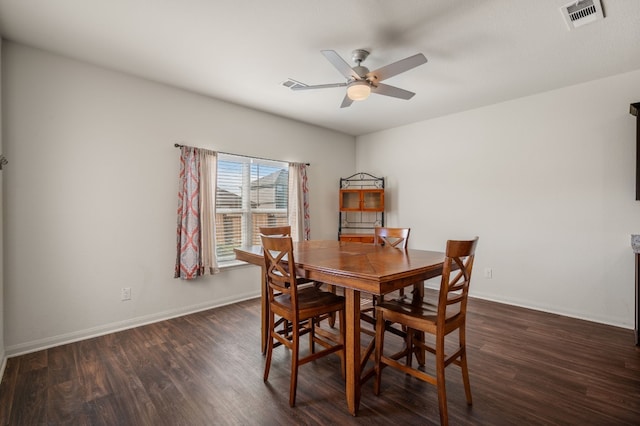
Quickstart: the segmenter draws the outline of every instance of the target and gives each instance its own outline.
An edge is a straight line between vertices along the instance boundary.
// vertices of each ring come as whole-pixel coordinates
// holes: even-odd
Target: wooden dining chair
[[[393,248],[399,250],[406,250],[411,228],[374,227],[374,244]],[[361,327],[361,332],[371,336],[375,336],[376,319],[375,318],[375,309],[376,305],[384,301],[384,296],[366,295],[363,298],[363,305],[361,308],[360,318],[362,322],[370,325],[372,329]],[[375,339],[369,343],[364,353],[362,358],[363,366],[372,357],[375,346]],[[403,338],[407,335],[404,329],[388,326],[387,331]],[[404,289],[399,289],[398,293],[401,298],[404,298]],[[365,376],[370,377],[373,372],[372,368]],[[367,300],[370,296],[370,301]]]
[[[283,225],[279,226],[269,226],[259,227],[260,234],[273,236],[275,235],[286,236],[291,236],[291,225]],[[296,277],[298,285],[311,284],[319,288],[324,285],[322,282],[316,282],[312,280],[299,276]],[[335,324],[335,313],[332,313],[321,319],[328,319],[329,325],[333,328]],[[333,286],[327,285],[327,290],[335,293]]]
[[[376,333],[374,394],[380,395],[381,379],[383,367],[390,366],[436,386],[438,391],[440,421],[442,425],[448,425],[445,379],[445,368],[452,363],[461,368],[467,404],[472,406],[472,401],[468,371],[466,347],[466,322],[467,300],[478,238],[471,240],[463,241],[447,240],[446,252],[437,305],[422,302],[421,304],[405,302],[401,300],[386,301],[376,306]],[[394,323],[405,326],[407,331],[405,342],[408,352],[404,365],[397,358],[384,355],[385,328]],[[435,376],[411,367],[413,350],[424,350],[435,355]],[[457,330],[458,340],[453,353],[445,354],[446,337]],[[434,336],[432,345],[427,344],[424,339],[425,334]],[[447,349],[452,347],[450,341]]]
[[[397,248],[398,249],[406,250],[411,228],[374,227],[374,244]],[[404,297],[404,289],[400,289],[399,292],[400,297]]]
[[[259,229],[260,234],[272,236],[291,236],[291,225],[280,225],[278,226],[260,226]]]
[[[374,244],[384,245],[401,249],[406,249],[410,233],[410,228],[401,228],[379,227],[374,227]]]
[[[395,248],[399,250],[406,250],[409,236],[410,234],[410,228],[374,227],[374,244]],[[383,296],[372,296],[371,304],[362,308],[361,313],[361,319],[375,327],[375,319],[373,315],[375,309],[375,305],[383,300]],[[399,292],[400,297],[404,297],[404,289],[400,289]]]
[[[260,226],[259,231],[261,235],[274,236],[291,236],[291,225],[280,225],[278,226]],[[312,281],[305,278],[298,277],[299,280],[303,280],[307,282],[311,282]],[[299,282],[300,285],[303,282]]]
[[[291,225],[280,225],[278,226],[260,226],[259,229],[260,234],[270,236],[291,236]],[[297,284],[300,285],[314,282],[312,280],[296,275]]]
[[[341,370],[343,378],[345,374],[345,353],[344,349],[345,335],[345,298],[310,285],[301,289],[297,284],[296,277],[289,271],[295,271],[295,261],[291,236],[269,236],[261,235],[265,262],[268,291],[269,312],[267,352],[264,374],[264,382],[268,380],[274,347],[283,345],[291,350],[291,370],[289,403],[292,408],[295,404],[298,372],[300,366],[332,353],[338,353],[341,360]],[[318,319],[330,313],[338,313],[339,329],[338,334],[317,327]],[[302,356],[300,349],[300,337],[309,333],[309,354]],[[315,344],[321,345],[325,349],[315,352]],[[286,327],[279,329],[284,323]]]
[[[261,235],[274,236],[291,236],[291,225],[279,225],[277,226],[260,226],[259,231]],[[296,275],[296,282],[299,286],[313,283],[313,281],[303,277]],[[288,330],[291,326],[285,321],[282,325],[284,330]],[[268,328],[264,328],[264,333],[266,334],[265,343],[268,338]],[[268,309],[264,313],[267,317],[265,323],[268,323]],[[267,347],[266,344],[263,348],[263,354],[266,354]],[[267,292],[265,287],[264,297],[266,297]],[[266,287],[266,276],[264,282]]]

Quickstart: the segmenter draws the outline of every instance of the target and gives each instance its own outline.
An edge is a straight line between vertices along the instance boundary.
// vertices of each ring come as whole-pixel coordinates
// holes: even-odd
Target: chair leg
[[[424,348],[420,346],[418,346],[415,350],[416,360],[417,358],[418,365],[424,367],[426,363],[426,352]],[[421,331],[417,332],[416,338],[423,344],[424,344],[425,340],[425,332]]]
[[[413,329],[403,326],[403,330],[406,334],[405,341],[405,345],[407,349],[406,360],[406,366],[412,367],[413,358],[414,354],[419,367],[425,367],[426,361],[425,350],[423,346],[425,342],[425,332]]]
[[[460,361],[460,365],[462,372],[463,381],[467,403],[470,407],[472,404],[472,399],[468,372],[468,368],[466,356],[466,349],[461,355]]]
[[[266,343],[266,347],[265,349],[266,353],[266,357],[264,375],[263,380],[266,382],[268,379],[272,357],[273,347],[273,338],[271,332],[274,326],[275,319],[273,313],[270,313],[268,321],[268,339]]]
[[[436,382],[438,393],[438,400],[441,426],[448,426],[448,418],[446,394],[445,369],[444,336],[438,336],[436,344]]]
[[[384,346],[384,336],[385,326],[384,315],[380,312],[377,316],[376,325],[375,348],[375,371],[374,394],[379,395],[380,394],[381,380],[382,364],[381,360],[383,352]]]
[[[309,321],[309,326],[311,330],[308,334],[309,334],[309,347],[310,353],[315,353],[315,343],[314,338],[315,340],[315,334],[316,320],[315,318],[311,318],[307,321]]]
[[[413,340],[414,336],[414,330],[407,327],[403,327],[406,334],[405,337],[405,348],[407,352],[406,354],[406,358],[405,362],[408,367],[412,367],[412,361],[414,350]]]
[[[291,407],[295,406],[296,395],[297,385],[298,369],[299,365],[299,330],[295,329],[292,331],[293,345],[292,343],[291,366],[290,391],[290,398],[289,402]]]
[[[467,403],[468,405],[472,405],[472,399],[470,385],[466,352],[466,347],[465,328],[461,327],[459,330],[459,339],[460,345],[463,349],[463,350],[460,356],[460,364]]]
[[[328,323],[331,328],[334,328],[336,319],[335,312],[331,313],[330,312],[328,319]],[[327,285],[327,290],[332,293],[336,295],[336,291],[335,286],[328,284]]]

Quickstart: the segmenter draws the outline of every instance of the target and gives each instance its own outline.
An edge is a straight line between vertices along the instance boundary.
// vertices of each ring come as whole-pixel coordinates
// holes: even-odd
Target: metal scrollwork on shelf
[[[341,178],[341,188],[344,189],[348,188],[352,185],[359,187],[367,186],[371,187],[372,186],[376,188],[384,188],[384,178],[374,176],[368,173],[363,172],[359,172],[346,178]]]

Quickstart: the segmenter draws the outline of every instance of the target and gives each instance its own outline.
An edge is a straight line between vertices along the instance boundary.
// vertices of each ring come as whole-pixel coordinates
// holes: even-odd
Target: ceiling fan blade
[[[427,62],[427,58],[421,53],[409,57],[382,67],[367,74],[367,78],[375,84],[379,82],[421,65]]]
[[[348,63],[333,50],[322,50],[321,52],[338,71],[344,76],[348,79],[362,80],[362,79],[351,67]]]
[[[295,91],[302,90],[317,89],[332,88],[339,87],[343,87],[347,86],[347,83],[334,83],[332,84],[311,85],[301,84],[291,85],[290,89]]]
[[[353,102],[354,101],[347,96],[349,95],[345,95],[345,96],[340,107],[342,108],[349,107]]]
[[[372,85],[371,90],[372,92],[378,94],[407,100],[412,98],[415,94],[415,93],[396,87],[384,84],[378,84],[377,87]]]

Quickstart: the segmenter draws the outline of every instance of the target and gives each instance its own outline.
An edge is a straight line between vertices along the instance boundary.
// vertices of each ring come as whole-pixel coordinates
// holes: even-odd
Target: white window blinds
[[[219,263],[235,260],[233,249],[242,245],[259,245],[259,226],[288,225],[288,163],[234,155],[218,153],[216,205],[216,252]]]

